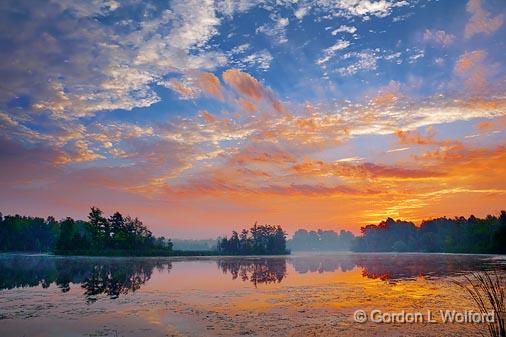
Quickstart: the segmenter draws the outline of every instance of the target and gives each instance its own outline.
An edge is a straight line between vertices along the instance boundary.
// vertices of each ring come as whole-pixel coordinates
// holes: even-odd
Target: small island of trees
[[[260,225],[260,226],[255,223],[253,227],[249,228],[251,230],[243,229],[240,234],[234,230],[230,238],[225,237],[219,240],[217,249],[219,254],[228,255],[281,255],[289,253],[286,248],[286,234],[280,226]]]

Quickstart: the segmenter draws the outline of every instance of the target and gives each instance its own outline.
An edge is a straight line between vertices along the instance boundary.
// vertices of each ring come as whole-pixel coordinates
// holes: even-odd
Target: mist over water
[[[506,260],[498,256],[484,255],[422,254],[368,254],[338,253],[334,254],[299,254],[287,257],[210,257],[188,258],[114,258],[62,257],[38,255],[2,254],[0,258],[0,335],[5,336],[36,336],[87,336],[91,335],[116,336],[144,336],[147,330],[153,336],[177,335],[198,336],[234,336],[243,332],[256,336],[269,336],[278,328],[281,336],[289,335],[281,332],[291,330],[309,333],[318,326],[327,326],[322,335],[331,335],[340,331],[342,335],[352,334],[364,326],[350,322],[350,312],[357,308],[379,307],[384,310],[404,308],[433,309],[449,309],[459,301],[472,309],[472,303],[462,299],[461,292],[450,283],[471,272],[490,270],[506,271]],[[394,327],[384,325],[375,328],[380,334],[388,335]],[[430,326],[418,326],[427,336],[438,331]],[[283,320],[280,326],[274,327],[273,316]],[[466,327],[453,325],[449,331],[460,331]],[[257,315],[257,320],[249,320],[250,315]]]

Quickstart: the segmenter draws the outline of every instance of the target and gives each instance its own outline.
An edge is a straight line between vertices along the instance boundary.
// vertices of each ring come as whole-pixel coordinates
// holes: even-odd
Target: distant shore
[[[283,254],[241,254],[233,255],[220,253],[214,250],[204,251],[176,250],[168,252],[163,250],[161,251],[138,251],[116,250],[86,251],[88,250],[73,250],[71,251],[56,251],[52,252],[30,251],[0,251],[0,254],[45,254],[55,256],[73,257],[77,256],[100,257],[188,257],[211,256],[223,257],[232,256],[240,257],[257,256],[287,256],[291,253]]]

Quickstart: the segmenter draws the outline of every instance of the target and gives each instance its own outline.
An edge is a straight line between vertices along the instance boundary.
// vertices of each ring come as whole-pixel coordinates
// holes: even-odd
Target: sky
[[[209,238],[258,223],[282,225],[290,234],[298,228],[347,229],[359,234],[360,227],[389,217],[415,221],[442,216],[495,214],[506,207],[506,0],[437,1],[421,0],[326,0],[304,1],[222,0],[125,1],[103,0],[48,0],[42,1],[4,0],[0,4],[0,210],[5,214],[86,218],[90,205],[139,217],[155,234],[181,238]]]

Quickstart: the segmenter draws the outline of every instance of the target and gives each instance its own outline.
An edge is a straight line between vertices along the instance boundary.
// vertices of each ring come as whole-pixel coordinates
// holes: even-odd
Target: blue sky
[[[0,120],[2,169],[2,211],[82,217],[91,204],[139,215],[156,228],[155,232],[179,236],[204,237],[220,233],[240,223],[259,221],[284,224],[289,227],[320,226],[357,230],[360,225],[390,216],[419,220],[425,217],[471,212],[478,214],[497,211],[506,200],[500,171],[491,173],[488,181],[482,181],[483,170],[468,168],[477,160],[493,159],[490,165],[501,165],[504,153],[506,2],[499,0],[444,1],[403,0],[231,1],[105,1],[3,1],[0,7]],[[466,208],[461,200],[478,195],[480,202]],[[450,164],[460,163],[464,174]]]

